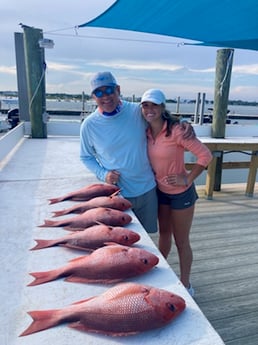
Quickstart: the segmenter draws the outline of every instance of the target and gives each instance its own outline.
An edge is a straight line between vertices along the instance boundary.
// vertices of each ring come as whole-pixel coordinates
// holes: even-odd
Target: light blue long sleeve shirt
[[[80,136],[80,158],[87,168],[95,174],[99,180],[104,181],[108,171],[115,170],[119,172],[120,176],[118,184],[124,197],[136,197],[148,192],[156,186],[154,176],[148,158],[147,154],[146,125],[142,117],[140,107],[138,104],[123,101],[121,109],[117,114],[110,116],[105,116],[97,110],[87,117],[81,125]]]

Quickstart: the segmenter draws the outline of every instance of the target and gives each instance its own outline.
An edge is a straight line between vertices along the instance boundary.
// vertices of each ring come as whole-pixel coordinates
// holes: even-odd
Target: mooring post
[[[195,107],[194,120],[194,124],[197,124],[198,122],[199,111],[200,105],[200,93],[201,92],[197,93],[197,95]]]
[[[29,107],[30,118],[31,124],[31,134],[32,138],[47,138],[47,129],[46,122],[44,118],[44,114],[46,113],[45,80],[45,70],[46,68],[44,56],[44,49],[40,47],[39,40],[43,38],[43,33],[41,29],[37,29],[32,27],[23,26],[24,34],[24,47],[25,61],[27,80],[28,91]]]
[[[225,136],[226,122],[228,105],[228,101],[230,86],[231,74],[233,61],[234,49],[220,49],[217,51],[216,68],[215,85],[214,102],[213,117],[211,131],[211,136],[215,138],[224,138]],[[220,152],[220,155],[217,159],[216,171],[215,178],[214,187],[214,191],[220,191],[221,189],[222,166],[223,160],[223,152]]]
[[[179,115],[180,109],[180,96],[177,97],[176,110],[176,114]]]
[[[232,67],[234,50],[232,49],[221,49],[217,51],[216,68],[215,84],[214,101],[213,118],[212,127],[212,137],[217,138],[225,138],[225,129],[227,113],[228,105],[228,99],[230,87],[230,84]]]
[[[17,32],[14,34],[15,42],[16,64],[17,83],[18,89],[19,112],[19,116],[21,121],[25,121],[29,122],[30,120],[29,109],[29,105],[27,85],[27,78],[25,65],[24,42],[23,33]]]
[[[204,116],[205,101],[205,97],[206,97],[205,93],[202,94],[201,102],[200,111],[199,120],[199,124],[201,125],[203,124]]]

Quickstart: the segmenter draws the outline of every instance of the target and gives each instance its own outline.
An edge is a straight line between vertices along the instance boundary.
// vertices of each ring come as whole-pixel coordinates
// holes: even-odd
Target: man
[[[148,233],[153,233],[157,231],[157,207],[156,184],[152,170],[147,155],[146,124],[141,114],[141,109],[139,104],[120,100],[120,87],[117,83],[113,75],[109,72],[101,72],[94,75],[91,80],[91,86],[92,96],[95,100],[98,106],[96,110],[86,118],[82,124],[80,134],[80,158],[87,168],[93,172],[99,180],[112,184],[116,184],[120,187],[122,195],[132,203],[132,209],[142,225]],[[192,132],[188,127],[185,132]]]

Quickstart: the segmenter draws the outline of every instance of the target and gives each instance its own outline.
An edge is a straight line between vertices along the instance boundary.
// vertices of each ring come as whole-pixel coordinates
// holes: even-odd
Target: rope
[[[29,106],[30,111],[31,109],[31,107],[33,102],[35,98],[35,96],[36,96],[42,81],[45,75],[46,65],[44,62],[43,69],[43,70],[38,84],[30,101]]]
[[[186,45],[195,45],[195,44],[183,42],[172,42],[156,40],[139,39],[127,38],[117,37],[103,36],[87,35],[83,35],[79,34],[79,29],[81,29],[77,26],[72,27],[49,31],[44,31],[44,34],[55,36],[72,37],[86,38],[93,39],[118,40],[116,41],[128,41],[144,43],[152,43],[159,44],[174,45],[178,47],[179,48]],[[60,31],[69,30],[71,29],[75,32],[69,34],[65,33],[59,33]]]
[[[256,152],[252,152],[252,153],[244,151],[238,150],[232,150],[230,151],[224,151],[224,154],[233,153],[237,152],[240,153],[241,153],[252,156],[256,156],[257,155]]]

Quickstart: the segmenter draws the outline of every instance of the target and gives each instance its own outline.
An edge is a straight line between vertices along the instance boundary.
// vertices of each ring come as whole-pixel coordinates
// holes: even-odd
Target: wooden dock
[[[251,345],[258,344],[258,186],[256,185],[253,198],[245,197],[245,184],[236,184],[234,185],[222,185],[221,192],[214,192],[213,200],[207,200],[204,194],[204,186],[197,187],[200,198],[196,205],[196,210],[191,232],[191,240],[194,257],[191,279],[195,292],[195,300],[205,315],[222,338],[226,345]],[[178,258],[174,246],[167,261],[178,275],[179,271]],[[157,235],[151,235],[152,239],[157,243]]]

